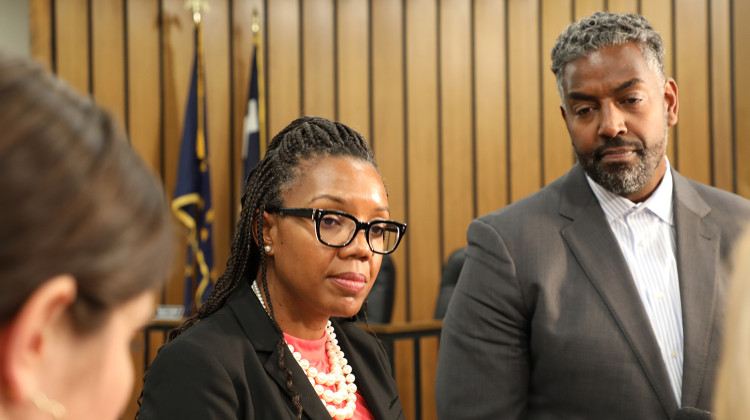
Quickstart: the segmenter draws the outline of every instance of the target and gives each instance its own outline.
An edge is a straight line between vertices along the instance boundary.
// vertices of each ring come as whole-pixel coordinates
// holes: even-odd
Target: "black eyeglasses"
[[[299,217],[310,218],[315,222],[316,234],[318,241],[327,246],[338,248],[344,247],[351,243],[359,230],[364,230],[366,240],[371,251],[380,254],[389,254],[395,250],[404,234],[406,229],[406,224],[388,220],[377,220],[370,222],[360,222],[353,216],[341,211],[306,208],[280,208],[276,211],[282,216],[286,215]]]

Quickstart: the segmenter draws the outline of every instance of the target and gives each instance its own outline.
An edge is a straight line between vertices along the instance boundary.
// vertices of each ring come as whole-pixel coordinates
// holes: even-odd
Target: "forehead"
[[[296,179],[282,192],[285,206],[303,206],[309,204],[319,197],[328,197],[335,198],[345,204],[358,200],[368,202],[380,207],[387,207],[387,197],[382,180],[374,166],[369,162],[356,158],[349,157],[321,156],[302,161],[298,167]]]
[[[660,78],[656,69],[652,68],[639,47],[633,43],[627,43],[622,45],[605,47],[595,50],[582,57],[572,61],[565,66],[562,79],[562,87],[564,93],[583,90],[616,86],[633,79],[638,79],[652,86],[658,86]]]

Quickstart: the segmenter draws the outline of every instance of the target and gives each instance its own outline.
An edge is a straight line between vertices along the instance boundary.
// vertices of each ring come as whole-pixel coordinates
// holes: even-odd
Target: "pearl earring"
[[[265,245],[264,248],[265,252],[268,253],[271,251],[271,246],[269,245]]]

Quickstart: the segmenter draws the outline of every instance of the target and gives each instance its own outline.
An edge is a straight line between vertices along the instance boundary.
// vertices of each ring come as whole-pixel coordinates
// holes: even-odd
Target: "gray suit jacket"
[[[436,386],[439,419],[668,419],[678,408],[660,351],[625,259],[579,164],[564,176],[538,192],[514,204],[473,221],[468,230],[467,258],[444,320]],[[684,350],[682,405],[710,409],[721,332],[727,262],[733,242],[750,216],[750,202],[737,196],[691,181],[673,171],[677,260],[683,318]]]

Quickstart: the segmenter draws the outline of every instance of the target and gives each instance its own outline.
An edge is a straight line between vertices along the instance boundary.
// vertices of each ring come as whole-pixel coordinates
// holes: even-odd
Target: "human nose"
[[[343,256],[349,255],[353,255],[358,258],[365,259],[369,259],[373,253],[368,243],[366,229],[362,228],[356,231],[352,240],[347,246],[342,248]]]
[[[602,105],[600,113],[601,117],[598,134],[603,137],[612,138],[623,135],[627,133],[627,129],[624,116],[620,109],[613,103]]]

